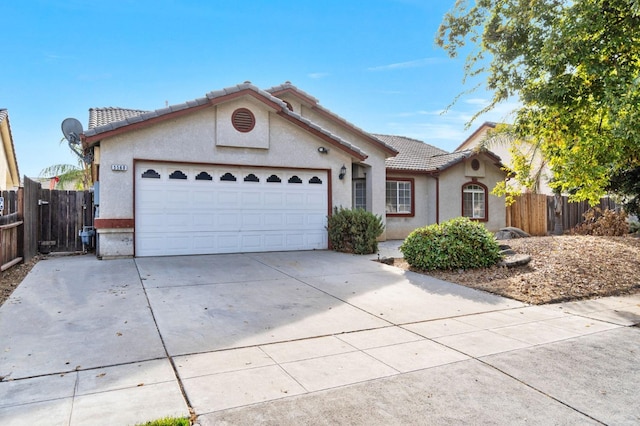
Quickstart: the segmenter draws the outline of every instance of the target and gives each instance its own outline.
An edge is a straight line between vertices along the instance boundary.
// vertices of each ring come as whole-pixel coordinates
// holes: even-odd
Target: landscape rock
[[[498,263],[498,266],[503,267],[511,268],[521,266],[525,266],[531,262],[531,256],[523,254],[513,254],[515,255],[506,256],[502,261]]]
[[[495,233],[496,240],[504,240],[520,238],[527,238],[532,236],[524,231],[518,228],[514,227],[506,227],[501,229]]]
[[[393,265],[395,260],[393,257],[383,257],[378,260],[382,263],[389,265]]]

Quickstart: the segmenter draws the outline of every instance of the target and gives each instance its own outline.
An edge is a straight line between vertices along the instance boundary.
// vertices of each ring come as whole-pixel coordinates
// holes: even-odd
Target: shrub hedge
[[[382,234],[384,227],[381,217],[361,209],[353,210],[335,207],[332,215],[328,219],[327,229],[332,248],[336,251],[359,254],[369,254],[377,252],[378,247],[377,242],[377,238]]]
[[[413,267],[423,270],[433,270],[440,269],[445,270],[468,269],[493,266],[501,259],[499,244],[493,235],[483,225],[466,218],[460,217],[438,224],[431,225],[414,230],[405,240],[400,248],[405,260]]]

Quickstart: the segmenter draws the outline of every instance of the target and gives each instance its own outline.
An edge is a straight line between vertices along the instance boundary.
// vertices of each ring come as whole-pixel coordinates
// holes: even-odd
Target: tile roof
[[[190,108],[214,103],[224,97],[245,91],[254,92],[259,98],[278,106],[278,112],[288,115],[295,121],[331,139],[349,150],[356,153],[364,159],[368,156],[365,152],[336,135],[321,127],[296,113],[289,110],[284,102],[268,92],[258,88],[249,82],[246,82],[238,85],[207,93],[204,97],[152,111],[147,111],[118,108],[90,108],[89,113],[89,129],[84,132],[84,136],[94,139],[98,135],[134,124]]]
[[[311,103],[315,104],[319,104],[319,100],[306,92],[300,89],[287,80],[286,82],[280,85],[271,87],[272,88],[264,89],[268,92],[272,94],[281,92],[290,91],[294,92],[298,95],[306,99]]]
[[[92,129],[110,124],[111,123],[126,120],[130,118],[139,116],[149,111],[137,110],[114,107],[106,107],[104,108],[89,108],[89,117],[88,128]]]
[[[305,98],[313,104],[311,108],[318,110],[344,126],[358,133],[371,140],[376,144],[380,145],[387,152],[392,155],[396,155],[397,151],[394,147],[372,134],[367,132],[321,105],[317,99],[287,81],[283,84],[266,89],[266,91],[272,94],[278,94],[282,92],[293,92],[302,97]]]
[[[482,124],[468,137],[457,147],[455,151],[460,151],[464,150],[463,148],[467,149],[470,148],[474,148],[472,147],[466,147],[467,143],[475,138],[482,130],[487,129],[494,129],[497,125],[499,123],[488,121],[487,121]]]
[[[400,153],[392,158],[387,158],[385,162],[386,168],[391,170],[412,171],[433,172],[444,169],[468,157],[472,152],[462,152],[450,153],[434,146],[415,139],[401,136],[375,134],[375,136],[395,148]]]

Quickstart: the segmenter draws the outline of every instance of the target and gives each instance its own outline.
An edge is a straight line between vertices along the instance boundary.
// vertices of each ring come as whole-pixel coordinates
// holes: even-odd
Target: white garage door
[[[329,246],[325,227],[328,210],[328,186],[326,172],[225,166],[204,166],[145,162],[136,164],[135,211],[135,256],[152,256],[325,249]]]

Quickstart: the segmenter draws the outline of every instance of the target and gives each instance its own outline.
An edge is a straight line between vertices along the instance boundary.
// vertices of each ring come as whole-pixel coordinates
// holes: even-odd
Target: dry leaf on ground
[[[566,235],[562,236],[534,237],[502,241],[518,253],[531,255],[532,260],[527,266],[514,268],[496,267],[463,271],[430,271],[424,273],[446,281],[452,282],[533,304],[542,304],[604,296],[640,293],[640,238],[629,237],[603,237]],[[406,269],[411,269],[403,259],[396,259],[393,265]]]

